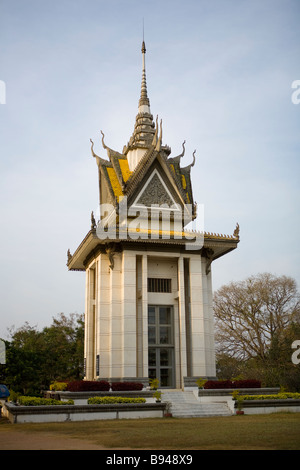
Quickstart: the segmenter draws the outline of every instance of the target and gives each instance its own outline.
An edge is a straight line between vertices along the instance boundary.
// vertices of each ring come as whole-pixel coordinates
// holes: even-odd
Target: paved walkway
[[[41,434],[19,431],[4,431],[0,429],[0,450],[105,450],[105,447],[90,443],[86,440],[75,439],[63,437],[56,437],[50,434]]]

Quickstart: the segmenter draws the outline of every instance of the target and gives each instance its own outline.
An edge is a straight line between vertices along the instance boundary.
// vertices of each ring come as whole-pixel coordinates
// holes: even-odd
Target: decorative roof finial
[[[145,60],[146,48],[144,38],[143,36],[142,49],[141,47],[142,57],[142,75],[141,90],[141,94],[139,102],[139,107],[141,112],[150,112],[150,102],[147,94],[146,73]],[[144,105],[148,107],[148,109],[144,109]],[[143,31],[143,35],[144,37],[144,33]]]
[[[146,53],[146,49],[144,39],[144,17],[143,19],[143,38],[142,49],[142,53]]]

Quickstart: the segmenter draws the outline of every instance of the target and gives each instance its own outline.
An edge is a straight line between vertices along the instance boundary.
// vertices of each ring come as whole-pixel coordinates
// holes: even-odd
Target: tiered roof
[[[158,126],[158,116],[154,124],[153,117],[150,110],[150,101],[147,92],[145,65],[145,56],[146,50],[144,41],[142,47],[143,61],[143,66],[141,90],[138,112],[136,119],[133,133],[128,143],[124,147],[122,153],[114,150],[107,146],[104,141],[104,135],[102,131],[102,146],[107,152],[108,160],[102,158],[95,154],[93,140],[91,149],[92,155],[96,158],[99,169],[100,187],[103,188],[100,198],[100,203],[110,203],[117,206],[121,196],[130,196],[137,191],[140,184],[143,178],[155,160],[158,160],[174,190],[177,194],[182,205],[189,204],[193,206],[193,217],[196,217],[196,205],[194,204],[191,180],[191,169],[195,162],[195,151],[193,154],[193,162],[189,165],[185,167],[180,167],[180,161],[185,152],[184,141],[182,153],[175,157],[169,157],[171,150],[169,146],[162,144],[162,120]],[[139,156],[137,164],[134,168],[130,164],[129,155],[135,151],[139,151]]]
[[[142,49],[143,65],[141,91],[133,133],[128,142],[121,153],[108,147],[104,140],[105,136],[102,130],[102,146],[106,150],[108,159],[104,159],[94,152],[94,144],[91,139],[91,153],[96,160],[99,171],[99,182],[100,204],[111,204],[117,215],[122,197],[127,196],[128,206],[143,204],[147,206],[154,204],[162,204],[172,201],[183,208],[188,206],[190,211],[189,215],[192,220],[196,217],[196,203],[194,203],[191,179],[191,169],[195,163],[195,151],[190,165],[181,168],[181,160],[185,153],[185,140],[182,145],[182,152],[177,156],[171,158],[171,147],[162,144],[162,121],[158,125],[158,116],[154,124],[150,108],[150,102],[147,92],[145,60],[146,47],[143,40]],[[205,257],[207,261],[206,269],[209,273],[211,262],[236,248],[239,241],[239,225],[237,224],[232,236],[206,232],[187,232],[183,225],[180,230],[181,237],[174,231],[168,231],[168,238],[159,227],[158,236],[142,237],[137,240],[129,236],[125,238],[103,239],[99,238],[97,231],[97,224],[92,212],[91,221],[91,228],[72,256],[69,249],[67,265],[69,270],[84,270],[89,260],[103,250],[118,250],[125,244],[129,246],[137,243],[143,246],[148,245],[147,249],[180,250],[186,250],[186,242],[194,233],[196,241],[201,241],[199,248],[201,255]],[[150,235],[154,235],[153,230],[148,228],[146,232]],[[117,220],[116,233],[121,230]]]

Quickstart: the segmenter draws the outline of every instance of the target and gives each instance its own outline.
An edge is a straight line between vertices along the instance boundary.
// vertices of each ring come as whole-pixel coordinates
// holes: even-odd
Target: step
[[[221,416],[229,416],[233,414],[228,407],[226,403],[201,403],[197,398],[192,391],[182,391],[178,390],[166,391],[162,390],[162,402],[170,402],[170,411],[174,417],[198,417]]]

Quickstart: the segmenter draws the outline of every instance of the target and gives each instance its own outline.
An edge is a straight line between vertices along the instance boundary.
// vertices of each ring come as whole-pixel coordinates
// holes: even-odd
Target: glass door
[[[149,379],[158,378],[160,387],[174,387],[174,345],[173,322],[173,308],[170,306],[156,306],[148,305],[148,367]]]

